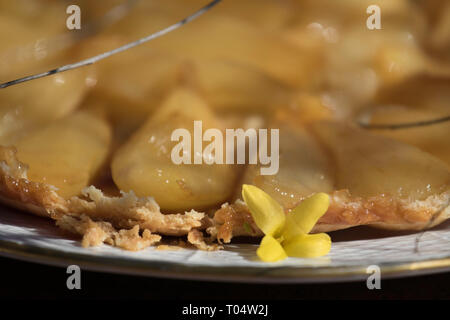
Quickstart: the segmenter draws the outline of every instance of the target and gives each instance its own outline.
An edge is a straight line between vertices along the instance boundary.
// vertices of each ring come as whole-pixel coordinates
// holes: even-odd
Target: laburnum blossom
[[[253,185],[243,185],[242,195],[255,223],[265,236],[263,238],[257,251],[258,258],[266,262],[273,262],[285,259],[288,256],[293,257],[310,258],[322,256],[328,254],[331,248],[331,239],[326,233],[310,234],[309,233],[317,222],[321,216],[323,216],[329,207],[330,199],[328,195],[324,193],[317,193],[304,200],[296,207],[286,214],[281,205],[265,192]]]

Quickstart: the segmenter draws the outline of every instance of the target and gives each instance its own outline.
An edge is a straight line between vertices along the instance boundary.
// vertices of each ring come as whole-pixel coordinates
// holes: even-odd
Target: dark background
[[[131,276],[85,271],[81,271],[81,290],[68,290],[66,286],[67,274],[65,268],[53,267],[0,257],[0,299],[9,298],[66,299],[137,299],[190,301],[199,300],[233,301],[240,300],[283,300],[308,299],[450,299],[450,273],[395,279],[381,279],[381,290],[368,290],[365,281],[324,284],[285,284],[281,285],[230,283],[178,280]]]

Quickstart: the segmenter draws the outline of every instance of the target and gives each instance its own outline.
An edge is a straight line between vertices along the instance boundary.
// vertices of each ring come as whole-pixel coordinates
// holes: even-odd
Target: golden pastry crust
[[[192,229],[188,234],[187,238],[189,243],[193,245],[197,248],[206,251],[214,251],[220,249],[224,248],[223,247],[219,245],[210,243],[211,244],[207,244],[205,240],[204,241],[203,233],[197,229]]]
[[[70,232],[82,235],[83,238],[81,243],[83,247],[97,246],[103,243],[105,243],[132,251],[138,251],[155,244],[161,240],[161,236],[153,234],[148,230],[146,228],[142,233],[142,235],[139,234],[139,226],[136,226],[128,230],[124,229],[117,231],[110,223],[101,221],[99,222],[95,222],[85,215],[78,216],[64,215],[55,223],[61,228]]]
[[[204,213],[192,210],[183,214],[163,214],[154,199],[150,197],[140,198],[136,196],[133,192],[125,193],[123,191],[121,197],[110,197],[103,194],[102,191],[92,186],[86,188],[81,192],[85,199],[78,197],[73,197],[68,200],[68,212],[79,215],[85,214],[95,220],[99,221],[103,220],[111,222],[115,227],[122,228],[131,228],[138,225],[143,229],[147,229],[152,232],[165,235],[176,236],[187,235],[192,229],[201,228],[207,223],[207,218]]]
[[[46,184],[27,180],[27,166],[17,160],[15,147],[4,147],[0,146],[0,199],[10,205],[12,205],[20,209],[24,209],[41,216],[56,218],[57,213],[64,212],[66,207],[66,201],[56,193],[56,188]]]
[[[161,235],[178,236],[186,236],[189,243],[202,250],[216,250],[222,248],[216,244],[206,243],[201,230],[205,230],[210,236],[210,240],[216,240],[220,243],[229,243],[234,236],[248,236],[261,237],[262,233],[255,224],[244,202],[238,200],[232,204],[225,203],[215,212],[213,220],[203,213],[192,210],[183,214],[163,214],[154,199],[150,197],[139,198],[132,192],[124,193],[119,197],[105,196],[102,191],[92,186],[85,188],[80,197],[73,197],[67,200],[58,196],[56,188],[46,184],[29,181],[26,173],[27,167],[16,159],[14,148],[0,147],[0,201],[32,213],[55,219],[57,225],[63,229],[83,236],[82,246],[94,246],[104,243],[128,250],[139,250],[157,243],[161,240]],[[365,225],[394,230],[420,230],[432,227],[450,218],[450,191],[430,197],[422,201],[413,201],[398,199],[383,195],[366,199],[354,197],[346,190],[332,192],[330,207],[314,228],[312,232],[327,232],[361,225]]]
[[[188,238],[193,245],[200,249],[211,250],[216,248],[205,243],[202,237],[192,231],[198,229],[202,229],[211,224],[210,219],[203,213],[192,210],[183,214],[162,214],[158,205],[152,197],[140,198],[131,193],[122,193],[121,197],[111,197],[104,195],[102,191],[92,186],[85,188],[82,192],[81,197],[73,197],[67,200],[59,196],[55,187],[42,183],[34,182],[27,180],[27,167],[18,161],[15,155],[15,149],[10,147],[0,147],[0,200],[8,205],[42,216],[54,219],[59,227],[69,231],[83,236],[82,246],[91,246],[105,243],[117,246],[129,250],[139,250],[147,246],[153,245],[162,238],[158,235],[182,236],[191,234]],[[138,234],[142,230],[142,235]]]
[[[335,231],[361,225],[366,225],[393,230],[420,230],[430,228],[450,218],[450,191],[435,196],[431,196],[422,201],[411,201],[403,199],[397,199],[384,195],[365,199],[358,197],[354,197],[346,190],[332,192],[330,206],[326,213],[313,228],[312,233]],[[229,243],[234,236],[262,236],[262,233],[254,223],[246,206],[242,201],[238,200],[232,205],[225,204],[215,213],[214,220],[216,224],[215,230],[208,229],[207,231],[216,234],[219,241]]]

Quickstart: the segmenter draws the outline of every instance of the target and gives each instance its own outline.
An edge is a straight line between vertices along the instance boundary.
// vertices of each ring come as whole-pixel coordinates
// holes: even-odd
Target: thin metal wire
[[[140,39],[107,52],[102,53],[93,57],[74,63],[62,66],[58,68],[50,70],[46,72],[28,76],[0,84],[0,89],[6,88],[10,86],[29,81],[52,75],[54,74],[71,70],[81,67],[94,64],[99,61],[129,49],[135,47],[171,32],[188,23],[194,20],[222,1],[220,0],[214,0],[189,16],[174,24]]]
[[[78,32],[65,33],[57,35],[45,43],[46,50],[54,53],[63,50],[77,42],[83,39],[94,35],[109,25],[111,25],[122,19],[135,5],[140,0],[126,0],[126,1],[113,7],[100,18],[89,22]],[[12,64],[16,63],[19,59],[23,59],[23,55],[20,51],[36,46],[36,41],[17,48],[8,50],[1,53],[0,58],[2,61],[2,65]]]
[[[58,73],[67,71],[92,64],[116,54],[140,45],[173,31],[197,18],[222,1],[220,0],[214,0],[209,3],[191,15],[176,23],[166,28],[151,34],[138,40],[112,50],[78,62],[62,66],[45,72],[24,77],[0,84],[0,90],[14,85],[52,75]],[[450,121],[450,116],[440,118],[426,121],[422,121],[410,123],[396,124],[370,124],[360,121],[359,120],[358,125],[365,129],[387,129],[391,130],[404,129],[431,125],[440,123]],[[113,9],[109,12],[102,23],[98,25],[93,25],[87,33],[92,33],[102,25],[115,20],[122,16],[125,8],[131,8],[137,0],[128,0],[128,2]]]
[[[362,128],[367,129],[387,129],[392,130],[405,129],[432,125],[450,121],[450,115],[443,117],[439,118],[425,121],[421,121],[408,123],[396,124],[370,124],[362,122],[358,122],[358,123]]]

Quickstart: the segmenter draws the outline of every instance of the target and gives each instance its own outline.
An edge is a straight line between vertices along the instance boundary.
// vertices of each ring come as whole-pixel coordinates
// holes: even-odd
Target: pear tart
[[[66,230],[83,235],[83,246],[97,245],[103,242],[131,250],[138,250],[161,241],[161,236],[187,236],[188,241],[198,248],[209,250],[219,248],[210,241],[230,242],[233,236],[261,236],[244,203],[237,196],[232,204],[225,203],[239,193],[241,184],[252,184],[267,192],[288,211],[315,192],[327,192],[331,197],[331,206],[314,228],[314,232],[331,231],[361,225],[367,225],[396,230],[419,230],[432,227],[449,218],[450,172],[448,165],[440,159],[413,146],[363,130],[342,122],[322,120],[295,125],[281,121],[273,123],[272,127],[280,128],[280,168],[276,175],[261,175],[258,165],[250,165],[245,169],[230,165],[176,165],[171,162],[170,151],[175,144],[168,137],[173,128],[188,127],[197,116],[204,120],[205,125],[218,128],[224,127],[219,120],[208,108],[204,100],[189,88],[182,87],[174,90],[154,115],[110,157],[111,129],[107,121],[100,115],[91,111],[81,110],[29,134],[19,140],[14,147],[0,147],[0,189],[2,201],[28,211],[55,219],[57,225]],[[120,191],[121,196],[112,196],[90,183],[95,182],[98,173],[110,158],[113,181]],[[200,230],[209,235],[207,245]]]
[[[195,21],[148,44],[112,57],[98,64],[0,90],[0,200],[7,205],[54,220],[60,228],[82,236],[82,246],[94,246],[104,243],[129,250],[139,250],[149,246],[165,246],[170,241],[204,250],[217,250],[237,236],[262,237],[241,195],[242,184],[257,186],[278,202],[286,213],[315,193],[328,193],[332,202],[311,232],[327,232],[363,225],[392,230],[421,230],[433,227],[450,217],[450,121],[395,130],[383,128],[383,124],[419,122],[448,116],[450,101],[450,73],[445,15],[436,14],[449,8],[444,4],[429,7],[398,0],[383,4],[383,30],[366,30],[361,18],[370,2],[318,0],[313,2],[300,0],[284,1],[225,1]],[[7,27],[0,30],[0,78],[6,82],[34,66],[44,69],[104,52],[172,23],[192,12],[192,6],[181,0],[166,2],[138,2],[124,19],[106,27],[93,37],[71,45],[69,50],[50,55],[51,48],[32,45],[30,57],[11,54],[12,46],[20,48],[36,37],[52,39],[62,27],[56,17],[63,8],[55,1],[32,1],[49,7],[41,26],[38,12],[26,5],[27,1],[0,1],[1,14],[17,33],[13,38]],[[193,137],[195,121],[201,121],[203,130],[212,129],[225,135],[226,129],[279,129],[279,170],[271,175],[262,175],[262,164],[174,163],[170,155],[178,142],[171,139],[174,130],[184,129]],[[83,7],[90,17],[101,15],[102,10],[90,0]],[[201,157],[212,157],[221,150],[202,151]],[[258,158],[250,149],[245,159]],[[199,156],[192,147],[190,159]],[[322,7],[333,7],[331,15]],[[202,6],[201,0],[192,3]]]

